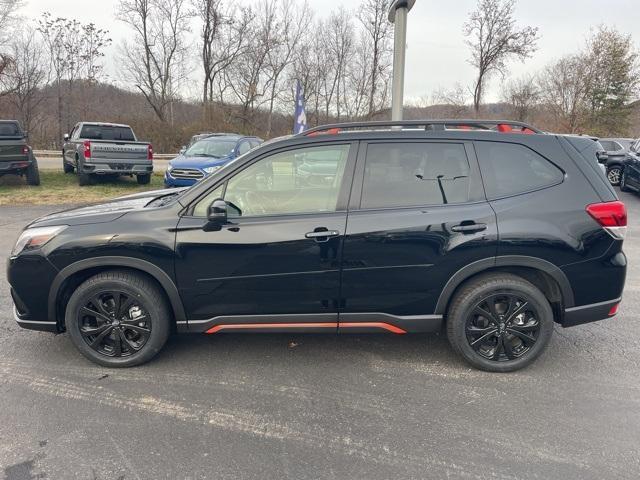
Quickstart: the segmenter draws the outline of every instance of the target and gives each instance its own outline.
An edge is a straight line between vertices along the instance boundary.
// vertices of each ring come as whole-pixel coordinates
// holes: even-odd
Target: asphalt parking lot
[[[621,193],[629,209],[630,225],[625,250],[630,262],[624,302],[616,319],[568,329],[557,328],[547,353],[529,369],[512,374],[491,374],[472,370],[452,353],[444,336],[406,336],[234,335],[174,337],[153,363],[134,369],[113,371],[93,365],[76,351],[66,336],[24,331],[14,324],[5,274],[0,280],[0,479],[280,479],[397,479],[401,478],[542,479],[636,479],[640,477],[640,338],[638,331],[640,304],[640,248],[640,197]],[[4,263],[19,231],[29,220],[57,208],[40,207],[0,207],[0,261]]]

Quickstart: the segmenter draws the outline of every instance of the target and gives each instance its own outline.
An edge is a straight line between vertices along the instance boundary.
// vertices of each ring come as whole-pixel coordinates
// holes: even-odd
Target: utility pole
[[[403,119],[403,109],[404,87],[406,48],[407,20],[408,13],[413,7],[416,0],[395,0],[391,6],[389,13],[389,20],[394,26],[394,53],[393,70],[392,93],[392,121],[399,121]]]

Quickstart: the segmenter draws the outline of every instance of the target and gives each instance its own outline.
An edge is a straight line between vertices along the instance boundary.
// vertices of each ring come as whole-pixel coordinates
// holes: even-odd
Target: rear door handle
[[[484,231],[488,228],[486,224],[472,223],[470,224],[464,224],[456,225],[452,227],[452,231],[457,232],[468,234],[473,233]]]
[[[336,230],[330,230],[318,228],[315,231],[306,233],[305,236],[308,239],[313,239],[319,242],[327,242],[331,238],[338,237],[340,234],[340,232]]]

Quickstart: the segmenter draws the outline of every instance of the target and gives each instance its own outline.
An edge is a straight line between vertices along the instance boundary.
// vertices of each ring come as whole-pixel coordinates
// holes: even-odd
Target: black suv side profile
[[[544,351],[556,323],[564,327],[614,317],[622,298],[627,262],[622,249],[627,220],[625,208],[594,161],[586,139],[550,135],[518,122],[470,120],[439,120],[328,125],[264,144],[235,160],[195,186],[182,191],[157,191],[51,215],[31,223],[20,236],[7,264],[17,323],[24,328],[68,333],[75,346],[90,360],[112,368],[139,365],[157,355],[172,331],[217,334],[225,332],[385,332],[400,334],[446,330],[451,346],[471,365],[488,371],[507,372],[527,366]]]

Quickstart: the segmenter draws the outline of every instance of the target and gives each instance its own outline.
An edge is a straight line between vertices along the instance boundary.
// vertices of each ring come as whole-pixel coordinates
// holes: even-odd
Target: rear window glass
[[[623,147],[622,147],[617,143],[613,141],[601,140],[600,139],[600,143],[604,149],[604,150],[613,152],[614,151],[623,150]]]
[[[469,201],[469,175],[470,169],[464,146],[460,144],[438,143],[391,143],[389,144],[370,144],[367,148],[361,208],[405,207],[427,205],[439,205],[451,203],[463,203]]]
[[[488,198],[492,199],[524,193],[552,186],[563,182],[564,175],[561,170],[543,157],[525,146],[516,144],[489,142],[477,142],[476,147],[486,191]]]
[[[5,122],[0,124],[0,137],[10,137],[21,136],[22,134],[18,124],[14,122]]]
[[[127,127],[91,125],[83,125],[80,138],[91,140],[112,140],[135,141],[135,137],[131,128]]]

